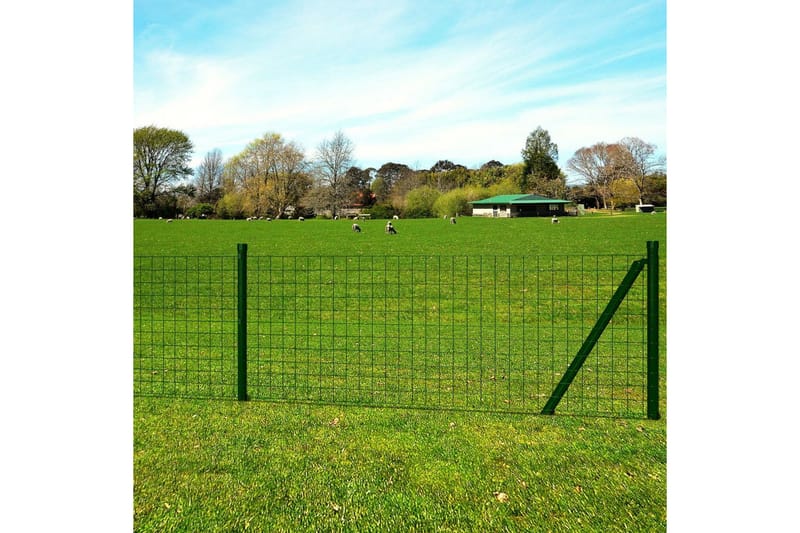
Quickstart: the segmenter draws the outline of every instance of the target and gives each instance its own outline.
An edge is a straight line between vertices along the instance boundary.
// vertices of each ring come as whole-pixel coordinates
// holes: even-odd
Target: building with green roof
[[[571,202],[566,200],[554,199],[532,194],[513,194],[511,195],[500,195],[471,202],[473,216],[499,217],[542,217],[561,216],[566,214],[565,206]]]

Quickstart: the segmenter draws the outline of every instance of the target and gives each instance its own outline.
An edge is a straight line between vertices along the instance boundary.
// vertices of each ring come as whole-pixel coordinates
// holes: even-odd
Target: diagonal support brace
[[[555,409],[567,391],[577,374],[629,291],[647,263],[647,259],[641,259],[633,262],[627,273],[592,329],[551,395],[541,413],[551,415],[555,414]]]

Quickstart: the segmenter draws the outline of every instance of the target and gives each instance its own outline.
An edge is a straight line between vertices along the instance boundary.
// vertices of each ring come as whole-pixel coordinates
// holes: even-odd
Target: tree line
[[[134,129],[134,217],[250,218],[276,218],[320,216],[333,217],[364,211],[379,219],[398,215],[406,218],[465,215],[471,212],[469,202],[501,194],[527,193],[572,201],[588,208],[620,208],[642,203],[666,206],[665,158],[656,156],[656,146],[635,137],[627,137],[615,143],[600,142],[577,150],[565,165],[582,179],[577,183],[568,185],[566,176],[557,164],[558,148],[547,131],[540,126],[530,133],[521,152],[522,161],[508,165],[492,159],[474,170],[448,160],[439,160],[428,170],[413,169],[402,163],[388,162],[377,168],[360,168],[354,165],[354,144],[343,132],[338,131],[320,143],[309,157],[300,145],[274,132],[269,132],[251,142],[239,153],[224,161],[220,149],[209,151],[195,170],[189,167],[194,147],[188,136],[182,131],[152,126]]]

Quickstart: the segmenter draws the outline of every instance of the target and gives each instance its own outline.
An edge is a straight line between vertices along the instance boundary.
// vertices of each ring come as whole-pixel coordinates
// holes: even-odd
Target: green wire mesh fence
[[[230,398],[374,406],[537,413],[541,412],[611,299],[638,256],[488,257],[456,256],[337,256],[245,257],[246,281],[237,298],[237,258],[135,257],[134,317],[135,394],[142,395]],[[634,282],[557,404],[559,413],[620,416],[653,416],[648,397],[648,352],[647,287],[641,277]]]
[[[235,391],[237,377],[236,344],[237,294],[236,290],[237,256],[219,257],[183,257],[139,256],[134,258],[134,395],[218,398],[231,397],[231,391]]]

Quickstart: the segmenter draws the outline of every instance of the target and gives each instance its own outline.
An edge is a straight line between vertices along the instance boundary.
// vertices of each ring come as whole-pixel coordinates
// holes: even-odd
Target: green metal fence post
[[[659,285],[659,270],[658,241],[647,241],[647,248],[647,415],[648,419],[656,420],[660,418],[659,409]]]
[[[237,246],[237,400],[244,401],[248,400],[247,389],[247,244],[239,243]]]

